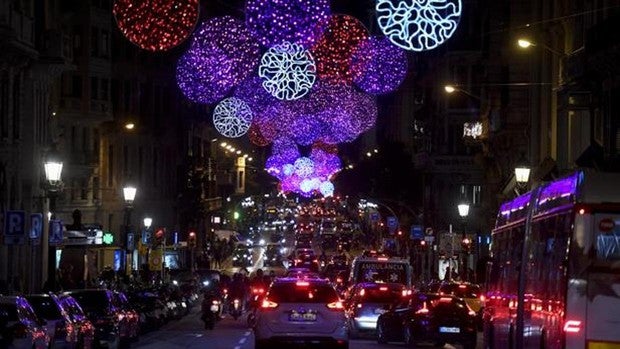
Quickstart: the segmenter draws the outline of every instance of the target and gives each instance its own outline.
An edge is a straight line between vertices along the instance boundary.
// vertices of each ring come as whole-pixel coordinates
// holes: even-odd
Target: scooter
[[[237,320],[242,315],[243,311],[243,306],[240,299],[236,298],[232,300],[232,305],[230,308],[230,315],[234,318],[232,319]]]
[[[221,302],[217,297],[213,296],[206,296],[205,300],[203,301],[202,312],[202,320],[204,321],[206,330],[213,330],[216,322],[218,321],[221,307]]]

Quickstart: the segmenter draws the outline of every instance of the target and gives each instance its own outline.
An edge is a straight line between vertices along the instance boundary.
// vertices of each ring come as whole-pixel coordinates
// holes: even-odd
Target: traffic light
[[[461,242],[462,247],[464,252],[469,253],[470,253],[471,249],[471,241],[469,238],[465,237],[464,237]]]
[[[196,247],[196,233],[192,231],[193,232],[189,232],[188,239],[188,243],[189,247]]]
[[[155,244],[156,246],[160,245],[164,243],[165,233],[163,229],[158,229],[155,234]]]

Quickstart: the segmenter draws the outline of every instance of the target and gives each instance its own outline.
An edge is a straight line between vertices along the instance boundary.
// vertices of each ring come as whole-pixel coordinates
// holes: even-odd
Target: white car
[[[276,343],[297,343],[301,342],[326,344],[331,347],[349,349],[347,323],[344,306],[337,293],[328,280],[318,279],[278,278],[273,282],[257,312],[257,319],[254,327],[255,349],[262,349],[278,347]]]
[[[40,349],[49,348],[50,338],[45,327],[48,324],[36,316],[31,306],[25,298],[18,296],[0,296],[0,316],[6,317],[6,331],[10,331],[11,341],[8,345],[8,348]]]

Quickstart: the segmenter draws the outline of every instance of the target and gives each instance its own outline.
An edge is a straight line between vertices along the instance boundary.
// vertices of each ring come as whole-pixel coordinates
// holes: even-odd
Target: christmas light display
[[[319,189],[320,193],[325,197],[332,197],[335,189],[333,184],[329,181],[325,181],[320,184]]]
[[[233,69],[231,61],[217,57],[196,47],[189,49],[185,54],[181,56],[177,64],[176,74],[177,84],[185,96],[193,102],[209,104],[214,103],[222,99],[234,86],[235,79],[229,73]]]
[[[264,80],[262,84],[266,91],[275,97],[282,100],[294,100],[302,97],[308,93],[314,84],[316,77],[316,67],[312,55],[299,44],[285,42],[271,48],[263,55],[259,71],[259,76]]]
[[[346,15],[335,15],[330,17],[329,21],[323,31],[323,34],[311,50],[317,63],[317,71],[319,78],[323,81],[333,84],[352,84],[351,58],[353,53],[359,44],[369,37],[368,32],[362,23],[354,17]]]
[[[326,20],[331,12],[330,9],[329,0],[247,0],[245,13],[247,27],[258,37],[261,43],[267,47],[279,44],[285,41],[301,44],[305,47],[309,47],[315,40],[316,35],[320,35],[320,31],[317,31],[317,27]]]
[[[442,44],[454,34],[460,19],[462,8],[461,0],[377,0],[376,7],[378,24],[383,32],[394,44],[407,50],[418,51],[431,50]]]
[[[309,158],[305,157],[301,157],[296,160],[294,164],[295,170],[295,174],[302,178],[305,178],[309,176],[313,173],[315,169],[314,162]]]
[[[115,0],[112,11],[121,32],[129,41],[143,49],[151,51],[166,51],[178,45],[189,37],[197,22],[199,10],[199,0],[152,0],[148,1],[132,0]]]
[[[392,92],[398,88],[405,78],[407,74],[407,57],[405,52],[400,48],[394,45],[386,38],[371,37],[360,44],[353,55],[351,64],[354,77],[354,83],[365,92],[372,94],[383,94]]]
[[[248,137],[251,143],[257,146],[262,147],[269,145],[270,143],[262,134],[260,128],[258,124],[253,122],[248,131]]]
[[[260,47],[255,38],[241,21],[229,16],[222,17],[214,17],[202,23],[196,30],[192,39],[191,46],[200,50],[201,53],[210,56],[213,64],[222,65],[223,61],[231,66],[225,73],[229,80],[220,83],[227,84],[237,85],[251,74],[255,69],[258,64],[260,53]]]
[[[252,113],[246,102],[234,97],[230,97],[218,104],[213,113],[213,119],[214,125],[217,131],[226,137],[233,138],[237,138],[243,136],[248,130],[252,121]]]

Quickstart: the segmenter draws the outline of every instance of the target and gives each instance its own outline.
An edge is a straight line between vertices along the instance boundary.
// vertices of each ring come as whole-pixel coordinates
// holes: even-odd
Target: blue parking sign
[[[43,229],[43,214],[39,213],[34,213],[30,215],[30,228],[29,235],[30,239],[38,239],[41,237]]]
[[[57,245],[62,243],[63,241],[63,228],[62,221],[60,220],[50,220],[49,223],[49,244],[52,245]]]
[[[8,245],[19,244],[23,244],[25,237],[25,211],[6,211],[5,216],[4,243]]]

